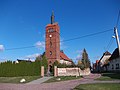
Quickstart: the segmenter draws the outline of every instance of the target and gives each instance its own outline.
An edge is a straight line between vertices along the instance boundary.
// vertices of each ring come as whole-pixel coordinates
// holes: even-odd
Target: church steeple
[[[55,23],[54,22],[54,16],[55,18],[54,13],[52,10],[51,20],[51,24]]]

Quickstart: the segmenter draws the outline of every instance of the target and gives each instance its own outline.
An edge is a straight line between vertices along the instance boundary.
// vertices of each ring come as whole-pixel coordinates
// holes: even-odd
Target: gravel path
[[[120,79],[119,81],[97,81],[93,79],[100,77],[100,74],[90,74],[89,76],[85,76],[84,78],[77,80],[72,80],[59,82],[49,83],[35,84],[3,84],[5,83],[2,84],[1,82],[0,86],[0,90],[71,90],[76,86],[80,84],[95,83],[120,83]]]

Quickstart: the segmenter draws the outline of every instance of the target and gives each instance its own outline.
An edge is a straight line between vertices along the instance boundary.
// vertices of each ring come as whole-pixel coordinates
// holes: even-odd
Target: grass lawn
[[[81,76],[77,76],[79,77],[73,76],[57,76],[59,77],[54,77],[50,79],[43,83],[57,82],[62,81],[72,80],[77,79],[79,79],[83,77]],[[56,80],[59,78],[60,78],[60,80]]]
[[[26,83],[36,79],[40,78],[40,76],[21,76],[19,77],[0,77],[0,83],[20,83],[20,81],[23,77],[26,81],[25,83]]]
[[[74,88],[73,90],[120,90],[120,84],[112,83],[102,83],[100,84],[82,84]]]
[[[103,73],[101,77],[96,79],[97,80],[102,80],[100,81],[105,80],[107,80],[105,81],[110,80],[120,80],[120,73]]]

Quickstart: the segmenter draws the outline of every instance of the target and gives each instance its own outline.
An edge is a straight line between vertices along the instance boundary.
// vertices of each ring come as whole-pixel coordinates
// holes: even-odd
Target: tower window
[[[52,42],[50,42],[50,47],[52,47]]]
[[[50,55],[52,55],[52,51],[50,51]]]

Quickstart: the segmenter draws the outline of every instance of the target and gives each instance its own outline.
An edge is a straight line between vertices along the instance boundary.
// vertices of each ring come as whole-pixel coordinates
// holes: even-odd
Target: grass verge
[[[20,80],[24,78],[26,81],[25,83],[35,80],[41,77],[39,76],[22,76],[18,77],[0,77],[0,83],[20,83]]]
[[[110,80],[120,80],[120,73],[102,73],[102,76],[101,77],[96,79],[97,80],[105,81]]]
[[[120,84],[116,83],[101,83],[99,84],[82,84],[74,88],[73,90],[120,90]]]
[[[57,76],[59,77],[54,77],[50,79],[43,83],[57,82],[70,80],[79,79],[83,77],[81,76],[77,76],[79,77],[73,76]]]

